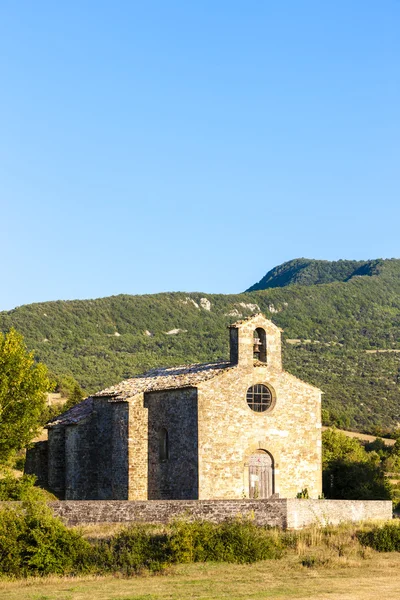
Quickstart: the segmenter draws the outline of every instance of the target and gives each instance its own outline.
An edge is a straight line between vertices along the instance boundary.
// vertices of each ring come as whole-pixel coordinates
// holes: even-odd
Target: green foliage
[[[283,548],[279,538],[266,529],[258,526],[249,520],[230,520],[217,524],[201,521],[190,522],[178,521],[173,524],[170,545],[172,552],[173,562],[202,562],[209,561],[239,563],[250,563],[261,560],[281,558]]]
[[[32,475],[25,475],[17,479],[11,472],[6,472],[0,479],[0,501],[15,501],[26,500],[34,486],[36,478]]]
[[[160,571],[173,561],[167,533],[156,533],[148,526],[134,525],[123,530],[114,536],[109,540],[101,542],[93,551],[93,562],[95,569],[100,567],[100,572],[104,570],[112,572],[120,572],[126,575],[130,575],[141,572],[144,568],[153,572]]]
[[[391,552],[393,551],[400,552],[400,522],[386,523],[384,526],[376,527],[369,531],[361,531],[357,532],[357,537],[361,544],[365,546],[368,546],[380,552]]]
[[[62,410],[65,411],[69,410],[71,408],[83,400],[85,396],[83,392],[78,383],[75,383],[75,384],[70,393],[69,394],[68,399],[64,406]]]
[[[357,439],[350,438],[339,432],[328,430],[323,433],[323,490],[326,498],[335,499],[392,499],[392,487],[386,477],[381,459],[378,453],[373,449],[368,452]]]
[[[296,498],[301,499],[308,499],[310,498],[308,488],[305,488],[296,494]]]
[[[110,571],[118,571],[128,575],[139,572],[144,569],[158,571],[173,563],[214,562],[249,563],[256,561],[282,557],[283,547],[279,536],[273,535],[270,531],[247,520],[231,520],[218,524],[202,521],[175,521],[162,532],[154,531],[147,526],[134,525],[122,531],[107,541],[100,543],[94,550],[94,563]]]
[[[390,484],[381,468],[369,462],[351,462],[338,460],[333,462],[323,473],[323,486],[325,497],[332,499],[379,500],[390,500],[392,496],[392,492]]]
[[[7,335],[0,334],[0,463],[4,463],[13,453],[25,447],[37,433],[40,427],[41,416],[45,406],[46,393],[50,390],[51,385],[48,376],[46,367],[42,364],[35,364],[32,352],[27,352],[22,336],[12,328]]]
[[[28,502],[16,508],[5,508],[0,511],[0,575],[6,575],[10,577],[25,577],[29,575],[40,575],[57,574],[64,575],[73,574],[84,571],[91,549],[90,544],[82,538],[80,534],[64,526],[61,521],[53,517],[50,510],[44,503],[36,502]]]
[[[305,286],[318,285],[340,281],[344,282],[356,276],[371,275],[375,273],[378,261],[359,261],[343,260],[335,261],[317,260],[301,258],[292,260],[272,269],[256,284],[250,287],[247,291],[256,291],[270,288],[283,287],[290,285],[296,284]]]
[[[326,262],[300,259],[291,263],[291,273],[284,264],[276,269],[284,270],[286,279],[274,279],[276,287],[235,295],[205,295],[211,302],[211,311],[200,308],[200,300],[205,294],[168,293],[142,296],[124,295],[90,301],[50,302],[23,306],[11,311],[0,313],[0,330],[7,332],[12,325],[24,334],[28,347],[34,350],[37,359],[46,363],[57,378],[59,389],[69,397],[77,381],[86,395],[155,367],[227,359],[229,354],[226,326],[238,319],[238,313],[244,318],[259,309],[284,330],[283,359],[287,371],[323,389],[324,424],[359,431],[387,433],[394,430],[400,420],[400,377],[399,354],[391,351],[400,349],[400,260]],[[181,328],[181,333],[171,336],[165,332]],[[286,339],[299,339],[297,344],[284,343]]]
[[[345,462],[368,462],[368,454],[358,439],[349,437],[344,434],[333,429],[329,429],[323,432],[322,437],[323,446],[322,461],[323,469],[327,468],[334,462],[340,461]]]
[[[246,563],[281,557],[283,553],[283,545],[279,535],[250,521],[229,521],[219,524],[198,521],[190,523],[178,521],[160,531],[153,526],[143,525],[133,525],[121,531],[110,539],[91,543],[83,539],[79,532],[69,529],[53,516],[43,502],[27,502],[20,506],[0,510],[0,575],[19,577],[34,575],[93,573],[119,572],[125,575],[133,575],[145,569],[154,572],[160,571],[170,564],[204,561]]]
[[[29,475],[25,474],[20,477],[16,477],[11,471],[6,469],[1,475],[0,480],[0,501],[11,501],[36,502],[41,502],[55,499],[55,497],[49,492],[35,486],[36,477],[33,475]]]

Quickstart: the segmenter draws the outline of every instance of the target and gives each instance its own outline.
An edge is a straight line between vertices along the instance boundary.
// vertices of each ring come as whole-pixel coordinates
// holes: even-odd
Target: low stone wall
[[[293,529],[300,528],[315,523],[322,525],[332,524],[334,525],[344,522],[355,522],[367,520],[387,520],[392,518],[393,507],[391,501],[341,500],[337,500],[287,499],[287,527]]]
[[[60,517],[64,522],[70,525],[107,522],[126,522],[166,523],[177,518],[184,518],[189,520],[202,519],[213,522],[220,522],[230,518],[241,517],[254,519],[257,524],[286,527],[286,500],[274,500],[162,500],[142,501],[62,501],[49,503],[55,515]]]
[[[244,499],[242,500],[165,500],[141,501],[62,501],[49,503],[55,515],[61,518],[68,525],[109,522],[116,523],[167,523],[175,518],[202,519],[213,522],[218,522],[237,517],[252,518],[256,524],[297,529],[313,523],[323,525],[351,521],[359,521],[373,519],[392,519],[392,503],[388,501],[311,500],[303,499],[286,499],[254,500]]]

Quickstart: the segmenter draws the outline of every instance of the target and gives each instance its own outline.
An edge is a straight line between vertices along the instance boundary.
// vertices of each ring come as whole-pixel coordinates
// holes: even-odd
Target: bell
[[[254,354],[260,354],[260,345],[261,345],[259,341],[255,341],[254,343],[253,350]]]

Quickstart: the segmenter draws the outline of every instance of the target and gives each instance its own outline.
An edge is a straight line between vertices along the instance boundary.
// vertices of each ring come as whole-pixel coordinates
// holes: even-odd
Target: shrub
[[[126,575],[137,573],[145,569],[155,572],[161,570],[171,562],[171,554],[168,543],[168,537],[164,532],[163,534],[157,533],[150,527],[133,525],[118,533],[109,540],[101,542],[94,547],[92,560],[95,570],[100,572],[109,571],[118,571],[122,572]]]
[[[107,541],[100,542],[93,550],[93,568],[99,572],[110,571],[118,571],[128,575],[147,569],[151,571],[160,571],[170,564],[212,561],[216,562],[247,563],[273,558],[279,558],[283,552],[283,547],[278,535],[248,521],[229,521],[219,524],[202,521],[187,522],[183,521],[176,521],[162,532],[156,531],[148,526],[132,526],[123,530]]]
[[[46,490],[35,486],[36,477],[33,475],[29,475],[25,474],[20,477],[16,477],[11,471],[4,471],[0,478],[0,501],[11,501],[42,502],[46,500],[51,500],[55,499],[55,496]]]
[[[60,520],[53,517],[49,508],[42,502],[27,502],[15,508],[6,507],[0,511],[0,574],[9,576],[22,577],[29,575],[68,574],[84,571],[87,567],[87,562],[91,552],[91,546],[80,534],[66,527]]]
[[[208,522],[196,521],[191,523],[180,521],[173,523],[170,544],[173,562],[202,562],[209,561],[239,563],[251,563],[257,561],[281,557],[283,550],[282,544],[278,536],[272,531],[256,525],[250,521],[235,520],[216,524]]]
[[[388,523],[381,527],[375,527],[369,531],[357,531],[357,538],[363,546],[368,546],[380,552],[390,552],[395,551],[400,552],[400,524],[394,523]]]
[[[15,477],[12,473],[6,471],[0,480],[0,501],[21,500],[25,499],[33,489],[36,478],[34,475],[24,475],[19,478]]]

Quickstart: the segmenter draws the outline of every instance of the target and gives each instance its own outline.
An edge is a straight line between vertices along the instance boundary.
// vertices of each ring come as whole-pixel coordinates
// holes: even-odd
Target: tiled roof
[[[48,428],[54,427],[58,425],[70,425],[75,424],[89,416],[92,412],[93,408],[93,397],[89,397],[84,400],[67,411],[51,420],[46,426]]]
[[[173,367],[153,369],[140,376],[125,380],[118,384],[105,389],[86,399],[66,412],[52,420],[47,424],[47,428],[54,427],[60,425],[73,425],[84,419],[90,415],[93,409],[93,404],[96,400],[96,398],[107,397],[112,401],[120,401],[136,395],[143,392],[158,391],[169,389],[183,388],[192,387],[203,381],[210,379],[220,374],[233,365],[228,362],[219,362],[217,363],[195,364],[177,367]]]
[[[140,376],[125,380],[118,384],[105,389],[95,394],[95,397],[102,396],[111,396],[118,400],[130,397],[142,392],[146,392],[194,386],[201,382],[212,378],[232,366],[230,362],[217,362],[219,363],[196,364],[174,367],[153,369]]]

